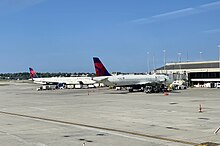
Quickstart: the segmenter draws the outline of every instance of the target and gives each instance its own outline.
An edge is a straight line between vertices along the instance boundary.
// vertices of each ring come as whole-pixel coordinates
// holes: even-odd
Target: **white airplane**
[[[159,92],[159,91],[162,86],[164,87],[165,84],[172,83],[172,82],[168,76],[164,75],[155,75],[157,74],[149,75],[114,75],[112,76],[107,70],[99,59],[100,58],[94,57],[93,58],[94,64],[97,78],[96,76],[92,79],[98,82],[101,82],[108,86],[121,87],[126,87],[130,90],[128,91],[132,93],[133,89],[141,89],[145,92],[147,93],[154,92]]]
[[[97,83],[90,77],[54,77],[38,78],[38,77],[35,71],[31,68],[29,68],[30,72],[30,76],[34,83],[48,85],[48,84],[52,85],[50,84],[56,85],[60,84],[71,85],[91,85],[95,83]]]

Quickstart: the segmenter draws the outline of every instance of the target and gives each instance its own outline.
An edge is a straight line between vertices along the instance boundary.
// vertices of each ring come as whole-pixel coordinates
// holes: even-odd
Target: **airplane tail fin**
[[[96,76],[111,76],[111,75],[107,70],[100,60],[99,58],[95,57],[93,57],[94,64],[96,73]]]
[[[29,68],[30,73],[30,77],[33,78],[38,78],[37,74],[36,73],[33,69],[34,68]]]

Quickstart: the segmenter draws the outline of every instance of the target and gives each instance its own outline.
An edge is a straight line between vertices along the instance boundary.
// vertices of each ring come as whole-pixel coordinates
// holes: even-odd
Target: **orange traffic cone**
[[[170,95],[166,92],[164,92],[164,96]]]
[[[199,108],[199,112],[202,113],[203,112],[202,109],[202,105],[200,103]]]

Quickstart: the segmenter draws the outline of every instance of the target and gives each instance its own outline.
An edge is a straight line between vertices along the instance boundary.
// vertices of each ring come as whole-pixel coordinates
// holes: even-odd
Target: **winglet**
[[[111,76],[111,75],[107,70],[98,57],[93,57],[94,64],[96,73],[96,76]]]
[[[33,68],[30,67],[29,69],[30,73],[30,77],[33,78],[38,78],[38,77],[36,73],[33,69]]]

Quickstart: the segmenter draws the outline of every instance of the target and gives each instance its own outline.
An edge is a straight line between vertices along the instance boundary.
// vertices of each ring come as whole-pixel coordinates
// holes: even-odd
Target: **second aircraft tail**
[[[36,73],[33,69],[33,68],[30,67],[29,69],[30,73],[30,77],[33,79],[34,78],[38,78],[38,77]]]

